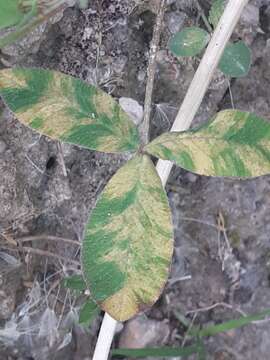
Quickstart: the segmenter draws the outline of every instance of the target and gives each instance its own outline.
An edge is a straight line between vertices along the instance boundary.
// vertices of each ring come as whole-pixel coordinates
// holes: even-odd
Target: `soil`
[[[58,284],[65,275],[79,272],[79,267],[54,258],[9,250],[17,239],[27,236],[42,235],[40,239],[30,242],[27,246],[79,261],[78,247],[46,240],[48,235],[81,241],[89,213],[94,206],[97,198],[109,179],[125,161],[124,157],[93,152],[66,144],[61,145],[22,126],[1,103],[0,132],[0,360],[53,359],[91,359],[102,316],[98,316],[89,327],[83,328],[74,324],[78,300],[73,294],[68,293]],[[185,334],[183,325],[179,320],[179,314],[198,325],[204,326],[239,317],[240,313],[255,314],[270,307],[270,176],[245,181],[202,177],[174,167],[166,187],[172,210],[175,235],[175,249],[172,270],[166,289],[154,307],[145,314],[119,327],[113,346],[182,346]],[[75,6],[67,8],[61,16],[41,27],[22,41],[3,50],[0,56],[0,67],[13,66],[32,66],[58,70],[96,84],[117,98],[130,97],[143,105],[149,49],[155,17],[156,1],[103,0],[90,2],[86,11]],[[270,0],[254,0],[249,3],[233,35],[233,40],[242,39],[251,46],[253,57],[249,75],[240,79],[227,79],[218,70],[193,124],[203,123],[219,110],[232,107],[254,112],[270,121],[270,99],[269,95],[270,69]],[[166,47],[170,36],[185,26],[202,25],[194,1],[170,0],[167,8],[155,84],[151,133],[153,137],[169,129],[199,63],[199,59],[175,59]],[[207,359],[216,360],[227,359],[268,360],[270,351],[270,322],[264,321],[206,339]],[[209,11],[211,0],[201,1],[205,13]],[[193,311],[199,309],[197,315],[195,319]],[[150,336],[146,337],[147,330],[151,329]],[[12,336],[6,337],[8,328]],[[31,303],[35,311],[29,310]],[[53,316],[47,309],[53,309]]]

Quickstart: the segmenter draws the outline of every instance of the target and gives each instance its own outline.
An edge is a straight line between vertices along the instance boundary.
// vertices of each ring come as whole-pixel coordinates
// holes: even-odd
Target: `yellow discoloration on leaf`
[[[26,125],[30,125],[33,119],[38,115],[43,121],[43,125],[38,130],[45,134],[51,134],[51,137],[58,139],[70,130],[76,123],[76,119],[72,119],[68,112],[68,108],[75,107],[77,106],[72,97],[69,98],[65,96],[59,96],[62,92],[63,80],[62,75],[55,72],[53,74],[53,81],[51,82],[47,92],[41,97],[39,101],[30,108],[24,111],[19,111],[18,115],[21,121]],[[71,77],[64,80],[66,89],[72,94],[72,86]],[[89,123],[89,118],[80,119],[80,123]]]
[[[118,211],[108,205],[107,212],[103,214],[108,217],[108,221],[97,227],[90,219],[87,234],[89,245],[88,254],[92,248],[91,239],[98,231],[102,231],[106,234],[117,233],[110,248],[100,254],[100,257],[95,259],[98,264],[115,263],[125,279],[121,288],[113,293],[100,303],[101,307],[114,318],[120,321],[124,321],[132,317],[142,310],[152,305],[158,299],[167,278],[173,250],[173,235],[170,211],[167,199],[156,171],[150,159],[146,156],[137,156],[120,169],[107,185],[100,200],[101,204],[104,198],[111,204],[119,200],[119,207],[123,209]],[[94,299],[96,290],[91,287],[91,273],[89,273],[89,283]],[[98,274],[100,281],[110,274]],[[87,243],[83,251],[86,252],[88,247]],[[98,211],[99,201],[96,208]]]
[[[151,154],[166,160],[171,160],[182,167],[188,170],[202,175],[213,176],[219,176],[254,177],[270,173],[270,123],[250,113],[247,113],[236,110],[226,110],[219,113],[213,120],[199,128],[184,132],[176,132],[164,134],[159,137],[146,146],[146,150]]]
[[[109,309],[109,313],[113,316],[117,316],[117,320],[120,321],[125,321],[141,311],[140,307],[138,302],[134,301],[134,297],[132,289],[124,288],[117,293],[113,296],[104,301],[102,305],[103,309]]]
[[[16,115],[21,122],[52,138],[65,141],[95,150],[115,153],[127,151],[135,151],[139,145],[139,139],[137,130],[128,116],[124,117],[118,104],[111,96],[96,88],[70,76],[58,72],[39,69],[0,70],[0,92],[7,104]]]
[[[59,73],[53,71],[53,79],[50,83],[46,93],[41,97],[37,103],[32,104],[31,108],[25,109],[21,109],[16,113],[22,123],[29,126],[33,120],[37,116],[43,120],[43,124],[38,130],[56,139],[60,137],[64,134],[76,123],[75,118],[73,122],[67,111],[68,108],[76,105],[74,101],[72,101],[72,97],[61,96],[63,84],[71,95],[73,91],[72,86],[72,78],[66,77]],[[15,77],[12,70],[1,72],[0,87],[7,88],[13,87],[18,89],[27,87],[26,81],[20,76]],[[84,122],[89,124],[89,119],[86,118]]]
[[[98,92],[94,97],[94,102],[96,106],[100,113],[104,113],[105,114],[109,117],[113,116],[112,115],[115,103],[112,98],[107,95],[107,94],[102,92]]]
[[[0,88],[15,88],[20,87],[22,88],[26,86],[27,85],[25,80],[23,77],[19,76],[14,77],[14,75],[12,71],[10,70],[4,70],[6,71],[2,71],[0,75]]]
[[[38,112],[39,116],[44,122],[42,126],[38,128],[38,132],[39,131],[50,136],[55,139],[61,138],[61,136],[65,134],[68,126],[70,129],[70,120],[68,116],[65,116],[65,113],[63,111],[63,107],[67,104],[54,102],[46,101],[46,99],[41,103],[39,103],[34,106],[26,111],[19,113],[20,118],[21,122],[27,125],[30,125],[32,121],[35,117]],[[57,122],[54,121],[54,117],[57,117]]]
[[[241,118],[235,118],[235,110],[229,110],[231,109],[223,111],[222,111],[217,114],[213,121],[211,121],[208,127],[200,131],[201,136],[203,134],[206,136],[211,137],[210,131],[212,130],[218,135],[225,134],[233,125],[235,130],[240,130],[246,122],[250,114],[251,113],[247,113],[241,112]],[[190,134],[186,134],[187,137]]]

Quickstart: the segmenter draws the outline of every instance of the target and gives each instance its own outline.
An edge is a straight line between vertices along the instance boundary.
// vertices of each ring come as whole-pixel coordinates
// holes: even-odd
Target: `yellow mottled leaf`
[[[84,278],[91,292],[92,297],[98,302],[102,309],[109,313],[116,320],[123,321],[132,317],[139,312],[148,308],[158,299],[168,276],[173,248],[173,234],[170,211],[166,194],[163,189],[160,179],[153,164],[148,156],[137,156],[131,160],[114,175],[105,188],[90,217],[82,249],[82,262]]]
[[[128,151],[136,151],[139,145],[138,131],[128,116],[111,96],[96,88],[70,76],[58,72],[40,69],[11,69],[0,71],[0,94],[10,108],[21,122],[39,132],[53,138],[99,151],[114,153]]]
[[[226,110],[217,114],[215,118],[201,127],[196,129],[183,132],[178,132],[166,133],[157,138],[144,148],[148,153],[165,160],[170,160],[185,169],[198,174],[210,176],[247,177],[256,177],[270,173],[270,123],[250,113],[237,110]]]

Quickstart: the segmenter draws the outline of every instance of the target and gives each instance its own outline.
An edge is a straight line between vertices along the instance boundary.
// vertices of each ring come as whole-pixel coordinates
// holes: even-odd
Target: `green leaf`
[[[209,14],[209,22],[216,28],[221,17],[225,9],[226,5],[225,0],[214,0],[211,7]]]
[[[146,146],[145,150],[152,155],[166,160],[170,160],[185,169],[198,174],[210,176],[247,177],[256,177],[270,173],[270,123],[259,117],[253,114],[236,110],[225,110],[217,114],[215,118],[201,127],[190,131],[180,132],[165,133]]]
[[[234,77],[234,78],[246,76],[250,70],[251,62],[251,50],[247,47],[243,41],[239,41],[232,44],[227,45],[224,52],[219,65],[219,69],[227,76]]]
[[[72,290],[74,290],[83,291],[87,289],[86,284],[82,276],[78,275],[74,275],[70,277],[64,279],[63,283],[64,287],[68,288]]]
[[[269,309],[255,315],[245,316],[216,325],[212,325],[199,330],[189,332],[189,335],[197,337],[197,344],[189,347],[181,348],[164,347],[158,348],[131,349],[120,349],[112,350],[112,355],[130,356],[134,358],[142,358],[150,356],[162,357],[164,356],[169,357],[182,356],[180,357],[188,356],[194,354],[198,354],[200,359],[206,359],[205,347],[201,340],[204,337],[212,336],[220,333],[239,328],[252,323],[254,321],[264,320],[268,316],[270,316],[270,311]]]
[[[11,69],[0,71],[0,93],[7,104],[21,122],[40,132],[53,138],[99,151],[113,153],[128,151],[136,151],[139,143],[138,131],[127,115],[113,98],[102,91],[80,80],[58,72],[40,69]]]
[[[17,25],[23,19],[25,14],[20,11],[18,4],[19,4],[19,0],[0,0],[0,29],[1,29]]]
[[[194,56],[198,54],[205,48],[209,41],[210,37],[208,33],[204,30],[200,28],[196,27],[188,27],[177,33],[173,36],[169,43],[169,47],[171,51],[174,55],[183,57],[190,56]]]
[[[184,347],[185,348],[180,347],[176,348],[168,347],[156,348],[134,349],[120,349],[112,350],[112,355],[114,356],[118,355],[125,356],[129,356],[133,358],[143,358],[151,356],[160,357],[174,357],[178,356],[185,357],[189,356],[193,354],[199,354],[201,351],[201,347],[198,345],[192,345],[194,346]]]
[[[107,185],[90,217],[82,247],[82,267],[85,280],[95,301],[97,301],[103,310],[110,314],[115,320],[124,321],[153,305],[159,297],[168,276],[173,249],[173,232],[170,211],[167,197],[155,168],[149,157],[138,155],[126,163],[112,178]]]
[[[95,302],[94,302],[90,299],[88,299],[81,308],[79,316],[79,324],[89,326],[92,321],[99,311],[99,308]]]
[[[257,314],[248,316],[244,316],[237,319],[232,320],[216,325],[212,325],[208,327],[206,327],[200,330],[196,335],[200,337],[206,337],[215,335],[224,332],[239,328],[252,323],[254,321],[259,321],[265,319],[265,317],[270,316],[270,309],[269,309]]]

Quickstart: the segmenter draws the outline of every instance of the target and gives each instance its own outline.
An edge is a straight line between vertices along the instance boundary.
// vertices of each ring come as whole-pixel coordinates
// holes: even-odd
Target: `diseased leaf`
[[[65,278],[63,282],[64,286],[65,287],[70,289],[73,290],[83,291],[87,289],[86,284],[82,276],[78,275],[74,275],[67,278]]]
[[[19,0],[0,0],[0,29],[8,28],[9,27],[14,26],[21,22],[24,17],[25,14],[22,13],[19,8],[18,3],[19,5]]]
[[[251,63],[251,50],[247,47],[243,41],[239,41],[232,44],[228,44],[225,49],[223,55],[219,64],[219,68],[225,75],[236,78],[238,77],[242,77],[247,75],[250,69]]]
[[[183,57],[190,56],[194,56],[198,54],[205,48],[209,41],[210,37],[208,33],[204,30],[200,28],[196,27],[188,27],[177,33],[173,36],[169,43],[169,47],[173,54],[177,56],[181,56]]]
[[[166,133],[157,138],[146,146],[145,150],[149,153],[165,160],[170,160],[185,169],[202,175],[213,176],[244,177],[244,178],[261,176],[270,173],[270,123],[250,113],[237,110],[225,110],[217,114],[215,118],[201,127],[190,131]]]
[[[226,5],[226,4],[225,0],[213,0],[213,1],[209,14],[209,21],[213,26],[215,29],[225,9]]]
[[[139,142],[138,131],[128,116],[120,107],[113,98],[102,91],[80,80],[58,72],[40,69],[12,69],[0,71],[0,93],[9,107],[21,122],[40,132],[53,138],[99,151],[113,153],[137,150]]]
[[[107,185],[90,217],[82,247],[82,265],[84,278],[91,292],[92,297],[98,302],[103,310],[107,312],[116,320],[124,321],[151,306],[158,299],[167,279],[173,248],[173,234],[170,211],[167,198],[158,175],[152,162],[147,155],[134,157],[114,175]]]
[[[88,299],[81,308],[79,316],[79,324],[86,326],[89,326],[91,322],[98,313],[99,312],[99,308],[95,302],[94,302],[90,299]]]

